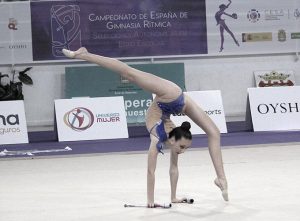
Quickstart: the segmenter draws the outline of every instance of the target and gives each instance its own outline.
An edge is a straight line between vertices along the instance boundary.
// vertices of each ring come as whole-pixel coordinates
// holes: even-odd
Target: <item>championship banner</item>
[[[86,140],[105,139],[128,138],[128,133],[125,112],[123,97],[104,97],[100,98],[83,98],[65,99],[55,100],[55,107],[56,121],[59,141],[71,141]]]
[[[29,2],[15,2],[13,3],[0,3],[0,59],[0,64],[11,64],[9,65],[20,63],[32,62],[32,51],[31,28],[31,21],[30,6]]]
[[[256,87],[268,87],[287,86],[292,86],[296,85],[296,83],[294,73],[292,70],[275,70],[271,71],[254,71],[254,75],[256,84]]]
[[[293,87],[276,87],[254,88],[249,88],[248,91],[250,106],[251,114],[253,125],[254,131],[267,131],[290,130],[300,130],[300,86],[295,86]]]
[[[59,1],[3,2],[0,5],[0,53],[1,59],[0,64],[12,64],[31,63],[35,61],[41,61],[67,59],[61,54],[62,47],[74,50],[82,46],[87,47],[90,52],[111,57],[129,57],[134,58],[203,55],[229,55],[277,53],[289,53],[299,51],[300,35],[299,27],[300,13],[299,0],[273,0],[271,5],[268,1],[255,0],[251,1],[223,0],[211,1],[151,0],[139,1],[131,0],[127,1],[117,0],[86,0],[70,1]]]
[[[87,96],[90,97],[99,97],[122,96],[124,97],[124,102],[127,119],[127,123],[131,125],[140,125],[145,123],[145,116],[148,108],[152,102],[152,95],[148,92],[122,78],[118,74],[98,66],[84,66],[82,67],[66,67],[66,89],[65,93],[67,98]],[[165,64],[146,64],[130,65],[130,66],[139,70],[154,74],[165,79],[167,79],[177,84],[183,90],[185,90],[184,63],[167,63]]]
[[[11,144],[24,143],[28,143],[28,137],[26,120],[24,106],[24,102],[22,101],[1,101],[0,104],[0,144]]]
[[[222,91],[216,90],[213,90],[209,91],[193,91],[183,92],[186,94],[194,100],[205,112],[214,122],[219,129],[221,133],[227,133],[227,129],[224,110],[222,101],[221,92]],[[193,122],[190,118],[183,114],[180,114],[175,116],[171,114],[171,119],[174,123],[177,126],[181,126],[182,122],[187,121],[191,123],[191,133],[194,134],[205,134],[205,133],[197,124]]]
[[[48,60],[67,59],[60,51],[64,48],[75,50],[84,45],[91,53],[99,54],[111,57],[138,57],[184,55],[207,54],[206,12],[205,7],[205,1],[184,0],[159,0],[155,1],[151,0],[140,1],[132,0],[83,0],[79,1],[61,1],[31,2],[32,29],[33,49],[33,57],[34,61],[43,60]]]
[[[276,0],[268,1],[254,0],[250,1],[226,0],[217,0],[215,1],[206,1],[208,52],[209,55],[222,55],[245,54],[278,53],[283,53],[294,52],[298,50],[296,45],[299,44],[300,0]]]

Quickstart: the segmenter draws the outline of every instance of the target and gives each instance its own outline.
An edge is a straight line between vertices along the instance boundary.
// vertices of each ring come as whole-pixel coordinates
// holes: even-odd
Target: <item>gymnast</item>
[[[231,0],[227,0],[230,2],[227,5],[223,4],[222,3],[219,7],[219,11],[216,12],[215,16],[216,22],[217,20],[217,25],[219,25],[219,26],[221,41],[220,51],[218,52],[222,52],[224,48],[223,49],[224,41],[224,30],[226,30],[230,35],[234,41],[237,46],[240,46],[238,41],[235,37],[233,33],[229,28],[225,22],[225,19],[222,18],[224,14],[225,15],[228,16],[234,19],[237,19],[237,15],[238,14],[234,13],[231,15],[225,12],[225,11],[230,5],[232,3]]]
[[[148,153],[147,188],[147,204],[150,208],[155,207],[154,198],[155,172],[158,154],[163,151],[164,146],[170,148],[170,167],[169,171],[171,188],[171,203],[181,203],[186,202],[186,198],[177,198],[176,193],[178,177],[178,155],[182,153],[191,146],[192,138],[189,122],[183,122],[181,126],[176,127],[170,119],[171,114],[184,113],[200,127],[204,130],[208,137],[208,148],[215,170],[217,177],[213,182],[220,188],[224,200],[228,201],[227,181],[224,170],[221,150],[220,145],[220,134],[219,130],[211,119],[206,114],[192,99],[182,92],[181,88],[172,82],[152,74],[135,69],[120,61],[115,59],[94,54],[88,52],[86,48],[82,47],[76,51],[72,51],[65,49],[61,50],[66,57],[79,59],[94,63],[117,73],[124,78],[137,85],[143,89],[151,93],[156,95],[146,114],[146,126],[150,134],[150,145]]]

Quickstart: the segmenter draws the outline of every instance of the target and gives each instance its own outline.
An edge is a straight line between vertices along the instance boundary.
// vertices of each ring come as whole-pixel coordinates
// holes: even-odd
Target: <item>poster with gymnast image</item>
[[[84,0],[80,1],[63,1],[31,2],[32,29],[33,47],[33,61],[46,60],[66,59],[61,52],[64,47],[73,50],[77,49],[81,46],[85,46],[89,51],[93,53],[111,57],[140,57],[159,56],[182,55],[207,54],[206,12],[205,7],[205,1],[183,0],[146,0],[142,1],[130,0]]]
[[[208,52],[209,55],[253,54],[270,53],[280,53],[295,52],[297,46],[300,42],[300,0],[278,0],[266,1],[256,0],[248,1],[226,0],[218,0],[214,1],[206,1]]]

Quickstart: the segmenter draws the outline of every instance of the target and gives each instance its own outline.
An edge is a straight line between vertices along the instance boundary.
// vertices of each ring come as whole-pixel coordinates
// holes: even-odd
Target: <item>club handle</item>
[[[194,199],[191,199],[187,198],[183,200],[184,203],[193,204],[194,203]]]
[[[151,208],[164,208],[168,209],[166,208],[171,208],[172,206],[171,202],[170,204],[166,204],[168,205],[164,204],[163,205],[161,204],[155,204],[154,207],[150,207],[145,205],[138,205],[128,204],[124,204],[125,209],[127,207],[136,207]]]

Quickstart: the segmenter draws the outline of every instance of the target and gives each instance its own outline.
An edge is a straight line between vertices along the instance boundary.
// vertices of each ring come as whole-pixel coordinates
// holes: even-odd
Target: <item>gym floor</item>
[[[280,144],[273,144],[227,147],[223,149],[224,164],[229,186],[229,202],[223,201],[220,190],[213,183],[215,174],[207,148],[197,148],[189,150],[179,157],[179,178],[177,192],[178,197],[189,197],[195,200],[194,204],[173,204],[171,209],[124,208],[124,204],[146,205],[146,178],[147,156],[145,151],[59,156],[52,157],[16,158],[0,159],[0,213],[1,221],[72,221],[127,220],[134,221],[138,220],[149,221],[159,220],[170,221],[209,220],[252,221],[265,220],[280,221],[284,220],[293,221],[300,220],[299,210],[300,206],[300,143],[282,143]],[[170,203],[170,188],[168,171],[169,163],[169,152],[159,156],[156,174],[156,185],[155,198],[157,203],[166,204]]]

